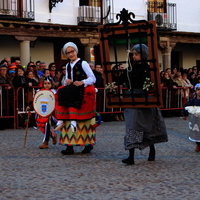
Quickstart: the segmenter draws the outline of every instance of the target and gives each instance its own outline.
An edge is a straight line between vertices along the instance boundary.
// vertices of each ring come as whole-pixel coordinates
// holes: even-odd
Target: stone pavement
[[[128,152],[123,149],[123,138],[125,130],[125,126],[124,122],[104,122],[98,127],[97,134],[97,142],[91,154],[85,155],[80,153],[83,147],[75,147],[75,154],[68,156],[61,155],[60,151],[66,148],[59,145],[50,145],[49,149],[42,150],[38,148],[42,141],[43,136],[37,129],[29,128],[27,140],[27,146],[23,148],[23,142],[25,133],[25,129],[19,129],[15,130],[11,129],[0,131],[0,200],[99,200],[113,200],[117,199],[124,200],[200,200],[200,185],[199,183],[200,153],[194,152],[195,144],[188,140],[188,121],[185,121],[178,117],[165,118],[169,138],[169,142],[160,144],[156,144],[156,161],[152,162],[147,161],[148,149],[142,151],[136,150],[135,165],[127,166],[120,161],[127,156]]]

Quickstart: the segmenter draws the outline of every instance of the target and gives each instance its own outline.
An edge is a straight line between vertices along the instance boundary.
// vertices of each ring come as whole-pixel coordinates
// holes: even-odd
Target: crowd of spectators
[[[171,68],[167,68],[165,71],[161,71],[160,73],[161,81],[161,85],[162,87],[166,87],[170,89],[177,89],[181,88],[185,91],[186,99],[189,99],[193,93],[193,89],[196,84],[199,83],[200,83],[200,72],[196,66],[193,67],[188,69],[182,69],[178,70],[176,67],[172,69]]]
[[[30,61],[25,67],[22,66],[20,60],[16,60],[11,63],[9,57],[5,57],[0,63],[0,85],[7,84],[6,90],[13,88],[16,90],[19,88],[24,88],[25,94],[26,105],[31,105],[33,100],[33,87],[38,88],[42,87],[41,82],[46,76],[50,76],[53,80],[54,84],[54,88],[56,89],[60,86],[64,85],[65,76],[66,72],[66,65],[58,66],[53,62],[48,65],[45,62],[41,61],[34,62]],[[196,66],[188,69],[182,69],[178,70],[176,67],[172,68],[168,68],[165,70],[160,72],[161,82],[161,86],[170,89],[176,89],[181,88],[185,91],[185,95],[186,99],[190,98],[195,85],[200,82],[200,72]],[[100,65],[96,65],[91,62],[89,64],[94,73],[96,80],[95,87],[100,88],[104,88],[103,73],[103,69]],[[116,77],[116,73],[114,71],[113,76],[113,81],[118,82],[118,80]],[[102,107],[102,106],[99,100],[97,104],[97,109]],[[119,73],[123,73],[124,66],[122,70],[121,67]],[[171,92],[172,96],[177,94],[177,92]],[[99,94],[102,93],[103,95],[103,90],[99,90]],[[181,94],[183,98],[183,91],[181,93]],[[103,101],[104,97],[100,98]],[[112,68],[115,70],[115,67]],[[119,67],[116,68],[119,70]],[[18,102],[20,103],[20,99]],[[19,107],[22,105],[18,105]]]

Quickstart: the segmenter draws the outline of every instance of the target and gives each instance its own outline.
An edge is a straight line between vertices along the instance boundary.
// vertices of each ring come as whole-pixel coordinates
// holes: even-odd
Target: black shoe
[[[150,147],[149,158],[148,156],[148,161],[155,161],[155,149],[154,145],[151,145]]]
[[[64,155],[70,155],[74,154],[74,150],[72,146],[72,149],[71,147],[69,148],[68,146],[66,150],[62,150],[61,153]]]
[[[89,153],[90,153],[93,148],[93,146],[85,146],[84,150],[80,153],[86,154]]]
[[[148,161],[155,161],[155,155],[152,155],[148,157]]]
[[[128,158],[123,160],[122,159],[122,163],[129,164],[127,165],[131,165],[135,164],[133,159]]]

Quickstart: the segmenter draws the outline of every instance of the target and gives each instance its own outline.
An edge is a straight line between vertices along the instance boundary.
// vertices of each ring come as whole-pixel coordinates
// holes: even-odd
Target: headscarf
[[[148,47],[144,44],[137,44],[133,46],[132,51],[135,50],[136,51],[141,55],[142,59],[143,59],[147,60],[148,58]]]
[[[199,83],[195,85],[194,90],[196,90],[199,86],[200,88],[200,83]]]
[[[65,56],[66,54],[66,49],[69,47],[75,48],[74,49],[77,53],[78,55],[78,49],[75,43],[71,42],[66,43],[63,47],[63,52]]]

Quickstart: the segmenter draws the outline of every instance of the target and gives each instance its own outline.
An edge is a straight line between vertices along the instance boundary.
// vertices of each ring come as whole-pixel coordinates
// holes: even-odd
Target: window
[[[153,12],[158,13],[166,13],[166,0],[149,0],[148,3],[148,11],[151,13],[155,13]]]

